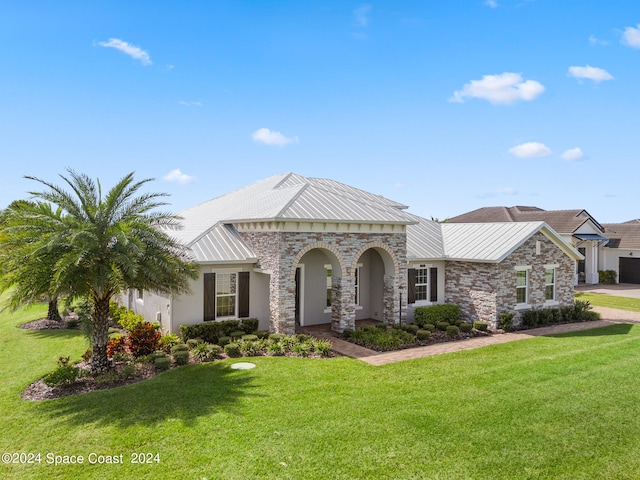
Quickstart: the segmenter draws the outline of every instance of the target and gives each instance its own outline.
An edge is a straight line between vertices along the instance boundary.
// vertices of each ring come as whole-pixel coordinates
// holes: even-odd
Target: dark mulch
[[[124,379],[119,378],[113,381],[105,382],[101,382],[94,377],[89,375],[78,379],[72,384],[68,385],[50,387],[41,379],[28,386],[22,393],[21,399],[33,401],[49,400],[101,390],[109,389],[142,381],[151,378],[159,373],[152,364],[137,363],[135,372],[130,378]],[[116,364],[114,372],[119,373],[125,364]],[[86,370],[90,367],[85,362],[75,365]]]
[[[60,329],[64,329],[68,327],[65,321],[56,321],[45,318],[36,320],[20,325],[19,328],[23,329],[32,330],[39,330]]]

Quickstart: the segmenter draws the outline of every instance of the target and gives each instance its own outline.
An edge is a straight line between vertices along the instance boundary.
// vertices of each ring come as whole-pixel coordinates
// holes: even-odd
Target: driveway
[[[640,285],[636,284],[620,284],[606,285],[598,284],[594,285],[586,284],[582,284],[575,287],[575,292],[586,292],[619,296],[634,298],[640,298]]]

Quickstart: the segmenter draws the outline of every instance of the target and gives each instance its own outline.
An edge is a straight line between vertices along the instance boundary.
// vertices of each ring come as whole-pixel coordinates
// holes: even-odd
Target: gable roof
[[[606,229],[606,234],[609,239],[609,243],[605,246],[608,248],[633,249],[640,249],[640,221],[636,220],[632,220],[624,223],[614,224],[602,224]]]
[[[255,261],[255,254],[229,225],[245,222],[280,221],[307,221],[345,223],[390,224],[408,225],[417,221],[405,211],[406,206],[383,197],[332,180],[305,177],[292,173],[273,176],[182,211],[178,214],[181,218],[182,229],[170,233],[179,240],[190,247],[196,260],[201,262],[240,261]]]
[[[604,233],[604,228],[585,210],[576,209],[574,210],[553,210],[549,211],[531,206],[516,206],[512,207],[498,206],[493,207],[485,207],[448,219],[446,223],[476,223],[499,222],[527,222],[542,221],[546,223],[557,232],[563,234],[572,234],[577,231],[580,227],[589,221],[600,231]]]
[[[578,251],[564,240],[551,228],[544,222],[457,223],[434,224],[441,230],[441,249],[425,247],[414,237],[421,237],[425,231],[432,231],[434,227],[427,224],[434,223],[424,219],[420,224],[407,227],[407,256],[409,260],[438,259],[453,261],[460,261],[494,263],[501,262],[533,235],[537,232],[541,232],[569,256],[577,260],[584,258]]]

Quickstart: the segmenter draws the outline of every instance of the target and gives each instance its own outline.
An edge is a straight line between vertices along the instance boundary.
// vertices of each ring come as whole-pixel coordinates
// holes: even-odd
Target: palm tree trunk
[[[48,304],[48,308],[47,319],[55,321],[61,321],[62,319],[59,312],[58,305],[58,296],[54,296],[49,299]]]
[[[92,347],[92,353],[91,370],[93,374],[98,374],[108,370],[111,366],[107,354],[107,345],[109,338],[108,328],[109,322],[109,298],[96,300],[94,307],[94,311],[92,315],[92,320],[93,326],[91,339]]]

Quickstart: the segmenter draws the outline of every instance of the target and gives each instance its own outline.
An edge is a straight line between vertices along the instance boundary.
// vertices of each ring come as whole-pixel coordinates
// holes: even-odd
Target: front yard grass
[[[20,392],[35,379],[53,369],[60,354],[78,359],[88,344],[78,331],[24,331],[15,327],[44,314],[44,308],[0,315],[0,452],[42,453],[41,464],[0,464],[0,478],[22,479],[165,478],[283,479],[470,478],[478,479],[549,478],[636,478],[640,476],[640,416],[636,414],[640,398],[637,372],[640,367],[640,326],[620,325],[550,337],[543,337],[376,367],[349,358],[321,359],[258,357],[250,359],[258,367],[244,371],[227,368],[235,359],[171,370],[143,383],[46,402],[21,401]],[[54,466],[46,463],[46,454],[85,456],[85,464]],[[124,464],[87,464],[89,454],[123,456]],[[132,465],[132,453],[159,454],[148,464]]]
[[[640,312],[640,299],[637,298],[623,297],[611,295],[585,292],[575,292],[575,300],[588,301],[593,306],[612,308],[630,311]]]

